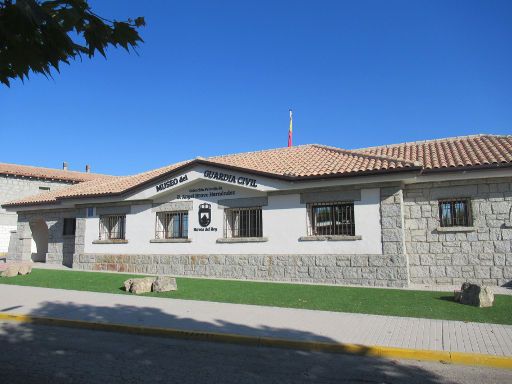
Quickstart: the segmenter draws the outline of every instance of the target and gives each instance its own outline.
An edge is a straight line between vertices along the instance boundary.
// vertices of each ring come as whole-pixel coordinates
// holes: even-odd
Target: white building
[[[51,192],[5,204],[6,209],[18,213],[17,247],[9,257],[13,259],[31,258],[30,241],[36,241],[38,257],[53,263],[63,263],[79,269],[121,271],[229,278],[391,286],[405,286],[411,283],[457,284],[467,280],[496,285],[509,284],[512,280],[512,262],[510,214],[512,206],[512,136],[479,135],[355,150],[347,150],[318,145],[309,145],[207,158],[199,158],[132,176],[92,180],[61,191]],[[33,222],[44,223],[43,229],[35,228]]]

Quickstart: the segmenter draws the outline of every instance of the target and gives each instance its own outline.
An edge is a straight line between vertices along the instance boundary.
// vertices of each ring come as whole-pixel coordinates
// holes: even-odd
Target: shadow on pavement
[[[414,364],[370,357],[218,343],[204,342],[79,329],[46,326],[27,323],[0,322],[0,381],[7,383],[116,383],[165,382],[196,383],[200,382],[217,383],[300,383],[311,382],[334,383],[445,383],[449,381]],[[195,329],[221,333],[233,333],[325,341],[334,341],[325,337],[289,329],[259,329],[228,322],[210,324],[187,318],[180,318],[164,313],[160,309],[119,305],[115,307],[89,306],[78,306],[74,304],[48,303],[29,314],[33,316],[61,317],[99,322],[107,322],[140,324],[149,322],[172,328]]]

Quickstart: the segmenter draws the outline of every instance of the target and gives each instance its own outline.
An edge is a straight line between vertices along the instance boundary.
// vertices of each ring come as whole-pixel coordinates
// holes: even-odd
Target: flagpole
[[[292,111],[293,110],[289,109],[289,119],[290,119],[289,123],[288,140],[288,147],[290,147],[292,146],[293,130],[293,124]]]

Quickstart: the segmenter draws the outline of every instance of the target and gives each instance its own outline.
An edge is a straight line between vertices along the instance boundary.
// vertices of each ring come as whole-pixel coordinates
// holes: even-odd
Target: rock
[[[7,268],[7,269],[2,272],[1,276],[4,277],[12,277],[17,276],[20,268],[20,264],[16,263],[14,264],[10,264]]]
[[[147,277],[145,278],[141,278],[133,279],[132,282],[130,289],[130,292],[136,294],[151,292],[153,283],[157,279],[154,277]]]
[[[131,287],[134,279],[129,279],[124,282],[124,287],[126,292],[130,292],[131,291]]]
[[[479,298],[480,302],[479,307],[492,307],[493,305],[494,299],[494,295],[493,291],[490,287],[484,286],[483,286],[480,293]]]
[[[158,276],[156,280],[154,282],[152,288],[153,292],[160,292],[173,291],[177,290],[177,286],[176,279],[172,277],[168,276]]]
[[[26,275],[32,272],[32,263],[30,262],[24,262],[19,265],[18,275]]]
[[[175,278],[168,276],[159,276],[157,277],[133,278],[125,281],[124,284],[125,291],[137,294],[149,292],[159,292],[172,291],[177,290],[177,286]]]
[[[464,283],[461,288],[462,292],[461,291],[460,303],[467,305],[471,305],[481,307],[492,307],[494,300],[494,295],[491,287],[475,285],[477,284]]]

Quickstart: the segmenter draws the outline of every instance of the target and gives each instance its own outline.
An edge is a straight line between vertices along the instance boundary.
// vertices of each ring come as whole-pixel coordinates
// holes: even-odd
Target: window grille
[[[307,211],[309,216],[308,221],[308,236],[337,235],[355,236],[354,204],[351,202],[327,202],[325,203],[316,203],[307,205]]]
[[[251,208],[239,208],[225,209],[224,237],[227,238],[256,237],[263,237],[262,224],[262,207],[253,207]]]
[[[125,229],[126,215],[101,215],[99,223],[99,239],[104,240],[125,239]]]
[[[75,235],[76,227],[76,219],[74,218],[64,218],[63,225],[63,235]]]
[[[471,215],[469,201],[466,199],[455,199],[449,200],[439,201],[439,209],[440,223],[441,227],[468,226],[472,226],[471,219]]]
[[[157,212],[156,217],[156,221],[155,238],[158,239],[186,238],[188,238],[188,211],[176,211],[174,212]]]

